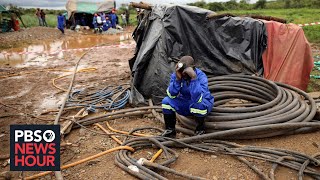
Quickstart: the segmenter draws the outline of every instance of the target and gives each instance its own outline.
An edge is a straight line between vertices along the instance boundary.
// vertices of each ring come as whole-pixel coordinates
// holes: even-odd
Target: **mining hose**
[[[301,124],[311,122],[316,112],[316,105],[314,100],[304,92],[294,87],[280,83],[276,83],[256,76],[240,75],[229,75],[225,76],[212,77],[208,78],[208,83],[209,89],[215,99],[214,106],[211,113],[206,117],[205,124],[207,133],[217,133],[234,131],[236,133],[228,133],[224,136],[218,138],[229,139],[244,139],[263,138],[287,134],[293,134],[297,132],[308,132],[315,129],[311,127],[305,127]],[[185,117],[177,114],[179,122],[183,125],[178,130],[182,128],[183,132],[192,135],[197,123],[190,117]],[[221,106],[235,99],[239,99],[249,101],[256,104],[255,106],[233,108]],[[260,127],[260,132],[254,129]],[[295,125],[301,123],[300,128]],[[282,126],[284,123],[288,123],[287,126]],[[283,127],[277,128],[278,124]]]
[[[204,178],[192,176],[178,172],[171,168],[165,167],[176,161],[179,155],[172,148],[189,148],[201,152],[212,154],[222,154],[229,155],[237,159],[241,162],[245,164],[250,168],[258,175],[260,179],[274,179],[274,174],[275,176],[277,166],[280,165],[297,171],[298,177],[301,180],[305,174],[315,179],[320,179],[320,173],[318,169],[320,162],[319,153],[311,156],[294,151],[277,148],[273,148],[253,146],[245,146],[230,142],[210,139],[206,140],[201,136],[197,136],[193,141],[185,142],[181,139],[173,139],[162,137],[142,137],[131,139],[123,143],[122,146],[129,146],[137,150],[133,153],[141,154],[136,152],[152,148],[158,149],[159,148],[163,150],[164,154],[161,162],[155,163],[149,163],[149,161],[145,159],[137,159],[135,155],[131,152],[127,150],[120,150],[117,154],[115,160],[116,165],[128,173],[140,179],[168,179],[162,175],[163,173],[159,174],[159,172],[154,170],[154,168],[158,169],[176,176],[181,176],[188,179],[202,179]],[[251,161],[247,160],[247,158],[260,160],[264,162],[272,163],[273,165],[268,174]]]

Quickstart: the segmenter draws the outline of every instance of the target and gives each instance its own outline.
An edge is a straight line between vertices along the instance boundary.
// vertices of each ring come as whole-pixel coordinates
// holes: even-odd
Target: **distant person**
[[[109,16],[111,21],[112,28],[116,28],[116,22],[117,24],[116,20],[117,22],[117,17],[114,10],[112,10]]]
[[[43,26],[41,15],[41,13],[40,8],[37,8],[35,15],[37,16],[39,22],[39,26]]]
[[[99,32],[101,33],[103,29],[103,22],[101,18],[100,14],[95,13],[93,18],[93,22],[92,23],[94,27],[94,31],[95,33]]]
[[[122,13],[121,16],[122,21],[124,26],[127,26],[126,16],[125,13]]]
[[[103,30],[103,31],[107,31],[108,29],[112,27],[111,22],[112,21],[110,21],[108,16],[104,17],[106,18],[106,23],[104,23]]]
[[[82,16],[81,17],[81,21],[80,19],[81,25],[82,26],[86,26],[86,15],[84,12]]]
[[[101,14],[97,14],[96,19],[98,25],[103,25],[103,23],[102,19]]]
[[[94,15],[92,22],[93,26],[94,26],[94,30],[97,31],[98,29],[97,20],[97,16],[99,15],[95,14]]]
[[[46,20],[46,14],[41,8],[40,14],[43,25],[44,26],[48,27]]]
[[[106,16],[104,12],[101,12],[100,14],[103,25],[104,24],[106,23]]]
[[[128,26],[129,24],[129,19],[130,13],[128,9],[125,10],[126,22]]]
[[[57,17],[57,23],[58,21],[57,25],[58,24],[57,28],[62,32],[63,35],[64,33],[65,21],[65,17],[61,14],[63,13],[59,13],[59,15]]]

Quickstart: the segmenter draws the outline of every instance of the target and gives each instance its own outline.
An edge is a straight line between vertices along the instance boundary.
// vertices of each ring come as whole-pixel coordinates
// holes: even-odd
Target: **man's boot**
[[[205,117],[195,117],[196,119],[197,126],[195,131],[195,135],[200,135],[205,134]]]
[[[164,132],[161,135],[161,136],[166,137],[175,138],[176,136],[175,123],[176,125],[176,117],[175,113],[173,114],[164,114],[165,128],[166,128]]]

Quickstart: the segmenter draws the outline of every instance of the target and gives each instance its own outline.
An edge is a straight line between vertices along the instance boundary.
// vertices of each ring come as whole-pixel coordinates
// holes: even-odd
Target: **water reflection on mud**
[[[60,51],[63,50],[85,48],[93,47],[93,46],[105,44],[105,45],[112,44],[129,44],[133,42],[133,40],[130,33],[123,33],[116,35],[97,35],[93,34],[89,35],[83,35],[76,38],[70,38],[65,40],[49,41],[44,41],[43,43],[20,48],[13,48],[6,50],[0,52],[0,66],[16,66],[28,62],[42,62],[54,57],[59,59],[63,58],[66,52]],[[74,51],[73,53],[82,53],[80,52]],[[59,53],[51,54],[54,52],[58,52]]]

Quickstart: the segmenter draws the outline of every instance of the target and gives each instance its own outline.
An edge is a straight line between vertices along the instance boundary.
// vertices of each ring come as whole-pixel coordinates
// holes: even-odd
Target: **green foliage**
[[[239,9],[239,4],[235,1],[237,0],[232,0],[225,2],[225,8],[228,9],[233,9],[234,10]]]
[[[258,9],[264,9],[266,6],[267,1],[265,0],[258,0],[255,5],[255,8]]]
[[[226,9],[223,3],[215,2],[211,2],[213,3],[208,3],[208,5],[207,5],[209,10],[214,11],[221,11],[226,10]]]
[[[198,1],[193,3],[190,3],[187,5],[199,7],[202,8],[206,8],[207,10],[207,5],[205,1],[203,0],[202,1]]]
[[[136,8],[135,8],[131,6],[129,6],[129,14],[130,12],[129,19],[129,25],[136,25],[138,24],[137,19],[137,13]],[[123,24],[122,20],[120,15],[125,12],[127,8],[127,4],[123,4],[120,8],[117,9],[117,12],[116,12],[119,18],[119,22],[121,26],[122,25],[123,27],[124,23]]]

